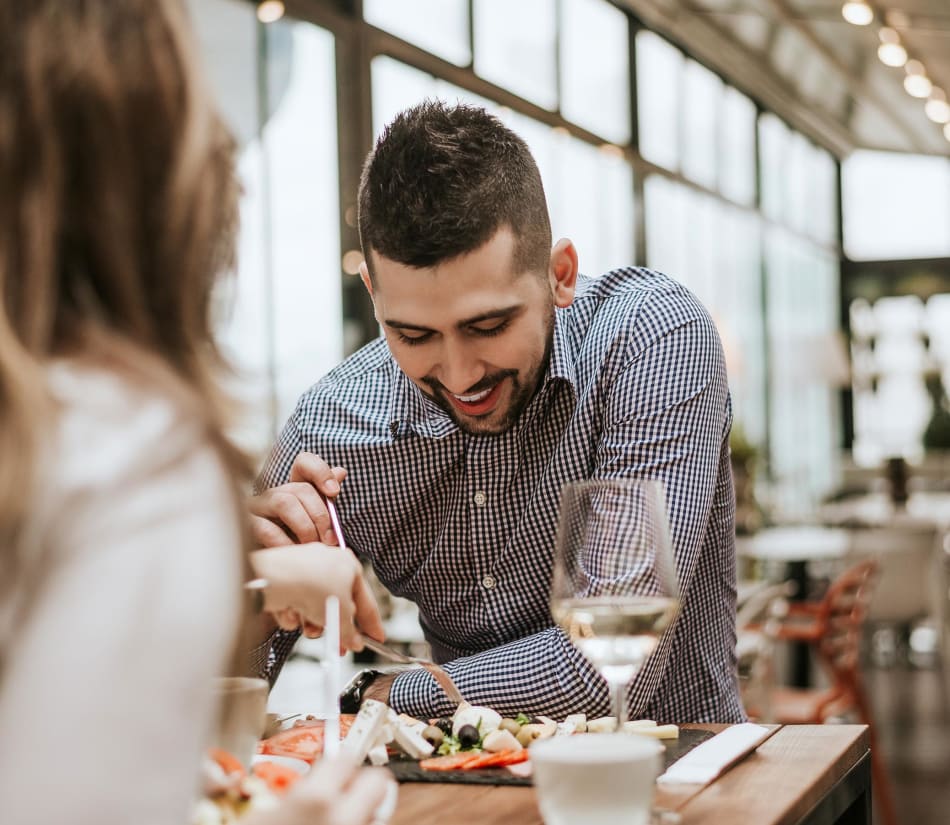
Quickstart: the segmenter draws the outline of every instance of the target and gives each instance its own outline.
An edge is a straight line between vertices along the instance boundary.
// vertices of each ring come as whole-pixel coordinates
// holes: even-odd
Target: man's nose
[[[454,343],[448,342],[443,347],[437,377],[441,384],[451,393],[461,395],[468,391],[484,377],[486,371],[472,348]]]

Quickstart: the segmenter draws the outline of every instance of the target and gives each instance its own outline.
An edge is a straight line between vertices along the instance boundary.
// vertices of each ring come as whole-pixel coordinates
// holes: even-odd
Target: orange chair
[[[818,602],[790,602],[788,614],[777,630],[777,638],[810,645],[830,682],[827,688],[805,688],[777,687],[771,693],[770,709],[775,720],[785,724],[820,724],[842,714],[853,712],[862,723],[869,726],[873,787],[885,825],[898,825],[890,782],[878,745],[869,702],[863,687],[859,665],[862,631],[878,572],[878,564],[872,560],[865,560],[845,570],[830,585],[823,599]]]

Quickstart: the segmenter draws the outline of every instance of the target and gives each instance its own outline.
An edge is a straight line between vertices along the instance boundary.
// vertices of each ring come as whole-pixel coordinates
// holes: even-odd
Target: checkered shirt
[[[676,281],[656,271],[626,267],[593,279],[580,277],[573,305],[557,311],[548,373],[515,427],[500,435],[465,434],[398,369],[383,338],[366,345],[304,393],[263,470],[259,488],[285,483],[297,453],[307,450],[349,471],[337,503],[349,544],[368,561],[391,592],[416,602],[427,642],[468,701],[511,715],[521,712],[563,718],[569,713],[607,714],[610,701],[605,683],[551,619],[549,597],[559,492],[564,482],[594,478],[651,478],[665,483],[674,549],[682,579],[683,608],[672,630],[628,688],[629,713],[663,722],[736,722],[744,719],[736,679],[734,497],[728,449],[732,413],[722,350],[714,323],[698,300]],[[422,718],[450,712],[448,699],[425,670],[410,670],[396,677],[391,694],[393,708]],[[275,678],[297,635],[278,631],[263,662],[266,675]]]

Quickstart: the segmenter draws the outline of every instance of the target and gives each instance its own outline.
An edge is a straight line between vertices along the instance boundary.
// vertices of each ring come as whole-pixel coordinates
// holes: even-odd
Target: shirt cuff
[[[392,683],[389,704],[397,712],[423,719],[437,718],[451,715],[454,711],[454,707],[438,684],[428,671],[422,668],[401,672]]]

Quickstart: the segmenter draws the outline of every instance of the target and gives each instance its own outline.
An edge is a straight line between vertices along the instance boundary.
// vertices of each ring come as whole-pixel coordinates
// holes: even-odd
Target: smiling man
[[[686,289],[661,273],[627,267],[590,279],[578,274],[578,254],[567,238],[553,243],[540,174],[523,140],[481,109],[428,102],[400,114],[386,129],[367,161],[359,193],[359,221],[365,261],[361,272],[384,336],[353,355],[304,394],[274,449],[251,507],[255,534],[262,544],[334,539],[319,492],[336,497],[348,542],[393,593],[416,601],[426,639],[468,700],[511,714],[607,713],[608,697],[604,683],[551,620],[548,602],[560,488],[568,481],[593,478],[655,478],[666,484],[674,549],[683,581],[683,609],[670,637],[630,687],[630,712],[665,721],[741,721],[735,670],[735,588],[734,499],[727,452],[731,410],[721,347],[708,313]],[[360,695],[387,700],[398,710],[426,718],[449,712],[449,701],[426,671],[360,679]],[[296,637],[280,632],[271,640],[269,674],[273,679]]]

